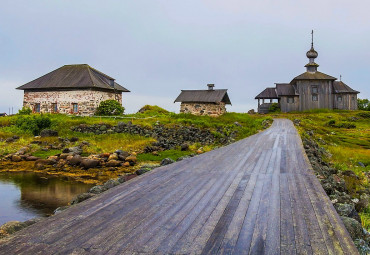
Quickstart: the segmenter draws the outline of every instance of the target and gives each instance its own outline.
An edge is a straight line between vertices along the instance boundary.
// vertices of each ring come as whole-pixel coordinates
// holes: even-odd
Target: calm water
[[[77,195],[86,192],[92,185],[85,184],[78,182],[74,182],[57,177],[43,176],[33,173],[0,173],[0,226],[6,222],[15,220],[20,221],[24,221],[35,217],[46,216],[50,215],[58,207],[66,205]]]

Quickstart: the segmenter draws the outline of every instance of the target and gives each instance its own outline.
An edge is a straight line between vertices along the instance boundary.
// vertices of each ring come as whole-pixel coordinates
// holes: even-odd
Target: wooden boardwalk
[[[0,254],[359,254],[335,210],[315,176],[303,150],[300,138],[291,121],[277,118],[270,129],[223,148],[156,169],[45,220],[29,227],[13,236],[10,240],[0,241]]]

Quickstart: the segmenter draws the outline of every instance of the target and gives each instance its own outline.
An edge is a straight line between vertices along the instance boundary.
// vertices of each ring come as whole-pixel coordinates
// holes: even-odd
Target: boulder
[[[90,198],[94,196],[96,194],[88,193],[83,193],[77,196],[71,201],[71,205],[77,204]]]
[[[128,167],[130,166],[130,162],[124,162],[123,166]]]
[[[361,212],[369,206],[369,199],[367,198],[362,198],[362,200],[361,198],[357,204],[356,202],[355,209],[359,212]]]
[[[110,155],[108,158],[108,161],[114,160],[118,160],[118,155],[115,153],[111,154]]]
[[[93,187],[89,190],[89,193],[98,194],[99,194],[107,190],[107,188],[102,185],[98,185]]]
[[[58,132],[54,130],[49,129],[45,129],[41,131],[40,134],[41,137],[54,137],[58,136]]]
[[[362,239],[363,235],[362,224],[355,220],[355,219],[343,216],[341,216],[341,218],[346,228],[350,235],[353,240],[358,239]]]
[[[83,160],[81,156],[80,155],[77,155],[73,156],[69,161],[68,159],[69,164],[73,166],[77,166],[80,165],[81,161]]]
[[[137,157],[133,155],[126,157],[125,161],[130,162],[136,163],[137,161]]]
[[[122,165],[122,162],[117,160],[112,160],[108,161],[105,165],[107,167],[118,167]]]
[[[76,146],[77,147],[72,147],[68,148],[69,152],[73,153],[75,155],[81,155],[83,151],[80,147]],[[65,153],[64,150],[63,152]]]
[[[189,145],[187,144],[182,144],[181,147],[181,151],[187,151],[189,149]]]
[[[160,164],[162,166],[168,165],[174,163],[175,161],[170,158],[166,158],[162,160]]]
[[[342,216],[349,217],[354,219],[360,223],[361,223],[361,219],[354,206],[350,204],[348,204],[336,203],[334,206],[339,215]]]
[[[77,137],[73,137],[68,140],[71,142],[76,142],[80,139]]]
[[[106,182],[105,182],[103,186],[107,189],[113,188],[114,187],[120,184],[120,182],[118,180],[112,179],[110,180],[109,180]]]
[[[11,160],[14,162],[18,162],[22,161],[22,158],[18,155],[12,155]]]
[[[151,170],[146,168],[142,168],[140,169],[135,172],[137,175],[141,175],[145,173],[150,171]]]
[[[238,122],[234,122],[234,126],[235,125],[239,127],[242,127],[242,125]]]
[[[36,160],[40,159],[40,158],[33,156],[29,156],[24,159],[27,161],[36,161]]]
[[[254,109],[252,109],[248,111],[248,114],[255,114],[256,113]]]
[[[98,160],[90,159],[83,159],[80,164],[80,166],[86,169],[88,169],[96,167],[99,165],[99,161]]]
[[[11,138],[8,138],[4,141],[7,143],[11,143],[15,141],[14,139],[10,137]]]
[[[24,223],[19,221],[11,221],[6,223],[1,226],[0,227],[0,238],[2,238],[12,234],[28,226]]]

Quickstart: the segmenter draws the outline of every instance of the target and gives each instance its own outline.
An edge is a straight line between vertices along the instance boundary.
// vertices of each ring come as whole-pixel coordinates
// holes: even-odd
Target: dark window
[[[36,113],[40,113],[40,103],[36,103],[38,104],[35,104],[34,110]]]
[[[342,100],[342,96],[338,96],[337,99],[337,101],[341,102]]]
[[[316,85],[312,86],[312,94],[318,94],[318,87],[319,86]]]
[[[52,106],[52,110],[54,113],[58,112],[58,108],[57,103],[53,103]]]
[[[356,100],[355,99],[355,97],[352,97],[352,101]]]
[[[318,96],[316,95],[312,95],[312,101],[318,101]]]
[[[294,97],[288,97],[287,99],[287,103],[294,103]]]
[[[78,113],[78,104],[77,103],[73,103],[73,113]]]

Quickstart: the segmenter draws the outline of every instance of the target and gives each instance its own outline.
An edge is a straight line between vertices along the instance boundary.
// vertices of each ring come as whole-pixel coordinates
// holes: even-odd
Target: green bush
[[[118,101],[114,100],[106,100],[101,102],[96,111],[96,115],[103,116],[116,116],[121,115],[123,114],[125,109],[124,108]]]
[[[272,103],[269,108],[269,112],[271,113],[276,112],[280,112],[280,107],[278,103]]]
[[[327,124],[329,125],[327,126],[331,126],[334,127],[336,123],[336,121],[334,120],[329,120]]]
[[[48,128],[50,128],[51,124],[51,119],[47,116],[41,114],[41,115],[24,116],[24,115],[19,116],[16,120],[15,125],[25,131],[27,131],[31,132],[35,136],[40,134],[41,130]]]
[[[32,111],[29,107],[21,107],[23,108],[19,110],[18,113],[20,115],[29,115],[33,112]]]
[[[370,111],[370,103],[369,99],[357,99],[358,104],[358,108],[359,110],[363,110]]]
[[[359,116],[363,118],[370,118],[370,112],[361,112],[357,114]]]
[[[142,107],[138,112],[138,113],[153,114],[165,114],[169,113],[168,111],[156,105],[152,106],[153,105],[146,105]]]

